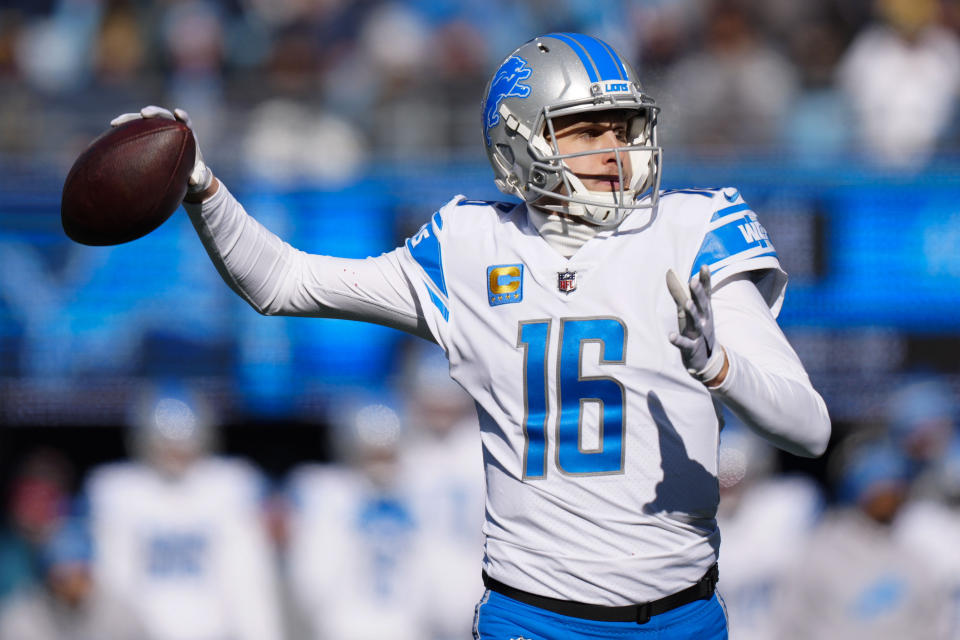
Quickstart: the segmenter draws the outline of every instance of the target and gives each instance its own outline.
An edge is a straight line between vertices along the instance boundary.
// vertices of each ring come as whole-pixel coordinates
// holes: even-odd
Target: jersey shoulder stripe
[[[456,200],[455,205],[457,207],[471,206],[480,207],[491,207],[502,213],[508,213],[518,206],[517,203],[488,200],[479,200],[462,198],[464,199]]]
[[[719,191],[719,188],[680,188],[676,189],[668,189],[660,191],[660,197],[678,194],[688,194],[697,195],[708,198],[713,198],[715,194]]]
[[[447,305],[433,290],[428,287],[427,291],[431,300],[438,310],[445,321],[449,321],[449,310]]]
[[[420,268],[424,276],[424,284],[429,295],[430,300],[436,307],[445,321],[449,321],[449,311],[447,299],[448,294],[443,265],[442,251],[440,237],[443,227],[443,219],[438,210],[431,217],[415,234],[406,240],[405,245],[410,256]]]
[[[410,254],[433,283],[436,288],[446,297],[447,291],[444,275],[439,233],[442,229],[443,223],[439,212],[435,212],[430,220],[421,227],[418,232],[406,240],[406,246]]]
[[[703,265],[707,265],[715,273],[734,263],[762,257],[778,259],[776,251],[766,231],[754,213],[736,190],[720,190],[713,195],[719,206],[712,214],[702,242],[691,268],[690,277],[697,273]]]
[[[514,203],[480,200],[470,200],[459,194],[431,215],[431,218],[413,235],[405,241],[405,249],[417,267],[428,297],[445,323],[450,321],[450,309],[449,294],[444,264],[444,244],[448,245],[455,240],[454,236],[476,233],[476,222],[487,216],[502,216],[512,211],[518,206]],[[457,211],[461,207],[478,209],[475,211]],[[457,220],[462,220],[468,224],[457,224]]]

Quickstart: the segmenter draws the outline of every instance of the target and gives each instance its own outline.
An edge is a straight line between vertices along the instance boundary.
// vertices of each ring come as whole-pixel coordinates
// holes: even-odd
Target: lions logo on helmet
[[[582,218],[585,222],[606,228],[618,225],[629,212],[639,209],[654,210],[658,199],[661,169],[661,151],[656,136],[657,107],[653,99],[643,93],[637,74],[609,44],[590,36],[571,33],[551,33],[531,40],[507,56],[487,85],[482,115],[487,154],[499,189],[540,208]],[[612,192],[590,191],[570,169],[566,161],[569,156],[560,154],[554,135],[553,119],[566,116],[592,113],[614,109],[622,114],[627,127],[627,142],[616,147],[588,152],[616,154],[620,189]]]
[[[518,56],[510,56],[498,69],[491,84],[484,107],[485,136],[488,147],[492,142],[489,133],[490,129],[498,124],[500,120],[498,109],[503,99],[510,96],[521,98],[525,98],[530,95],[531,87],[523,84],[519,81],[529,78],[532,72],[527,66],[527,62]]]

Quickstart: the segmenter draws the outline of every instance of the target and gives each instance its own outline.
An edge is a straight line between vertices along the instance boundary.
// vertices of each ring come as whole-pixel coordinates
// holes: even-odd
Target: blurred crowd
[[[23,457],[6,494],[6,519],[0,532],[0,640],[283,640],[451,640],[471,637],[472,609],[484,592],[480,579],[484,489],[477,418],[470,400],[448,376],[446,361],[438,347],[418,342],[403,351],[404,363],[389,394],[344,393],[323,416],[332,443],[332,459],[303,462],[271,478],[251,460],[219,453],[217,408],[209,399],[183,383],[150,384],[130,407],[127,431],[128,459],[96,465],[75,482],[68,452],[39,449]],[[791,469],[774,449],[728,416],[719,451],[721,589],[735,640],[836,640],[854,637],[960,639],[960,410],[957,392],[938,377],[916,375],[889,398],[880,421],[837,432],[822,476]]]
[[[907,170],[919,170],[932,155],[957,150],[956,103],[960,73],[960,4],[952,0],[645,0],[152,0],[8,0],[0,6],[0,153],[68,161],[118,113],[153,103],[189,110],[210,163],[278,180],[301,178],[338,182],[353,177],[374,160],[396,162],[414,156],[480,155],[478,115],[483,88],[492,69],[508,52],[537,33],[581,30],[609,41],[635,63],[649,90],[662,107],[661,140],[668,149],[710,154],[769,153],[803,162],[850,154],[866,161]]]

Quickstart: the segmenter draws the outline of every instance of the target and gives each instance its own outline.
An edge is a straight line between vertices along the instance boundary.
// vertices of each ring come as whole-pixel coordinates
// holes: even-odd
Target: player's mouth
[[[611,192],[619,192],[621,189],[620,175],[594,175],[592,176],[583,176],[581,179],[587,188],[592,191]]]

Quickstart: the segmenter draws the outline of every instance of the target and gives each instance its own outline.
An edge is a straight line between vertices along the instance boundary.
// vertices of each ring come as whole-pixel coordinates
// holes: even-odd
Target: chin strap
[[[621,192],[600,192],[587,190],[581,180],[564,164],[564,171],[566,179],[572,191],[571,197],[579,200],[570,200],[565,202],[566,210],[569,215],[581,218],[589,223],[604,227],[616,226],[631,210],[618,206],[618,200],[622,194],[624,202],[632,202],[635,193],[628,189]]]

